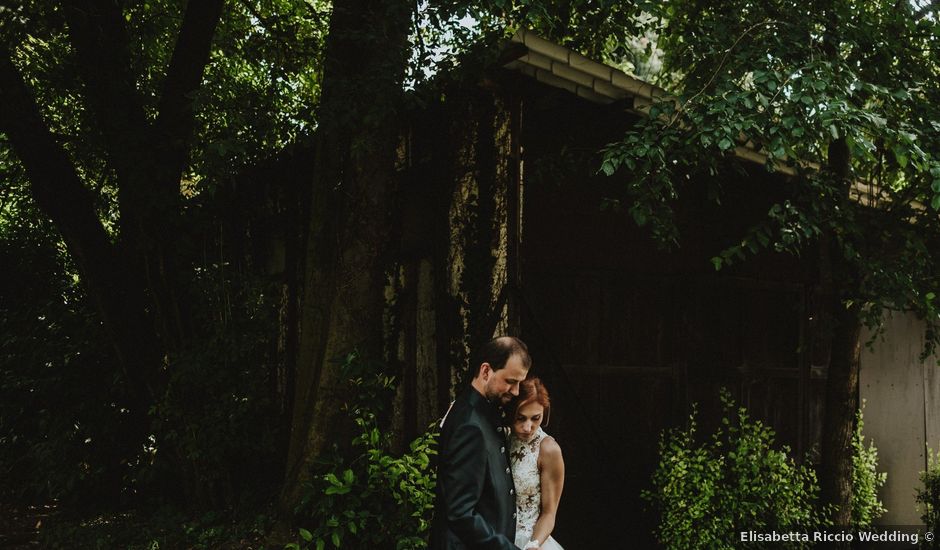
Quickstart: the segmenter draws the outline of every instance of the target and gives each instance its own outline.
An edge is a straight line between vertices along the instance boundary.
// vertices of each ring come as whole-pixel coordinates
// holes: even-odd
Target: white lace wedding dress
[[[540,476],[538,466],[538,459],[541,441],[548,435],[540,428],[529,442],[523,442],[514,436],[510,436],[510,458],[516,494],[516,528],[515,545],[520,548],[524,548],[531,538],[532,532],[540,514],[541,492]],[[545,550],[564,550],[553,538],[549,537],[547,541],[542,542],[540,549]]]

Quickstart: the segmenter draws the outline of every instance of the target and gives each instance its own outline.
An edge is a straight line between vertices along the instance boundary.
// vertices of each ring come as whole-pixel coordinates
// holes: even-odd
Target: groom
[[[515,530],[515,494],[508,456],[499,408],[519,393],[519,384],[527,375],[531,362],[526,345],[518,338],[505,336],[491,340],[479,349],[471,362],[472,383],[455,401],[445,416],[439,441],[439,450],[434,521],[431,530],[430,550],[517,550],[513,542]]]

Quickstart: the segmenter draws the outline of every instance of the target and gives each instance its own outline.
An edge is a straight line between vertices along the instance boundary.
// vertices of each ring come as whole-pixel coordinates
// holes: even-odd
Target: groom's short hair
[[[478,347],[476,351],[472,354],[469,369],[469,381],[477,376],[480,366],[484,363],[489,363],[492,370],[496,371],[504,368],[510,357],[518,355],[526,369],[530,368],[532,362],[526,344],[517,337],[509,336],[502,336],[493,339]]]

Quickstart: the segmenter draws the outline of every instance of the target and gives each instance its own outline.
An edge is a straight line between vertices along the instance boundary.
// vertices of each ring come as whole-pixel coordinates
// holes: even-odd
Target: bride
[[[560,447],[556,441],[540,428],[543,423],[547,426],[550,409],[550,400],[547,390],[537,377],[522,381],[518,396],[512,404],[510,447],[510,459],[516,494],[516,530],[515,545],[521,549],[564,550],[550,535],[553,530],[564,481],[564,463]]]

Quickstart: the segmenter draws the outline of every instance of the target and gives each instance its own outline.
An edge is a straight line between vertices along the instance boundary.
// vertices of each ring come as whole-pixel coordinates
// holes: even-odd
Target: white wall
[[[940,376],[935,359],[931,358],[924,363],[920,361],[924,340],[924,325],[912,314],[894,312],[887,316],[884,336],[875,341],[872,350],[864,346],[861,353],[860,384],[860,397],[866,401],[864,413],[864,435],[874,441],[879,457],[879,470],[889,474],[881,495],[888,512],[877,522],[884,525],[907,525],[920,524],[920,514],[916,508],[914,497],[916,488],[920,486],[919,473],[926,468],[926,442],[935,450],[940,444]],[[862,333],[863,342],[867,341],[869,333]]]

